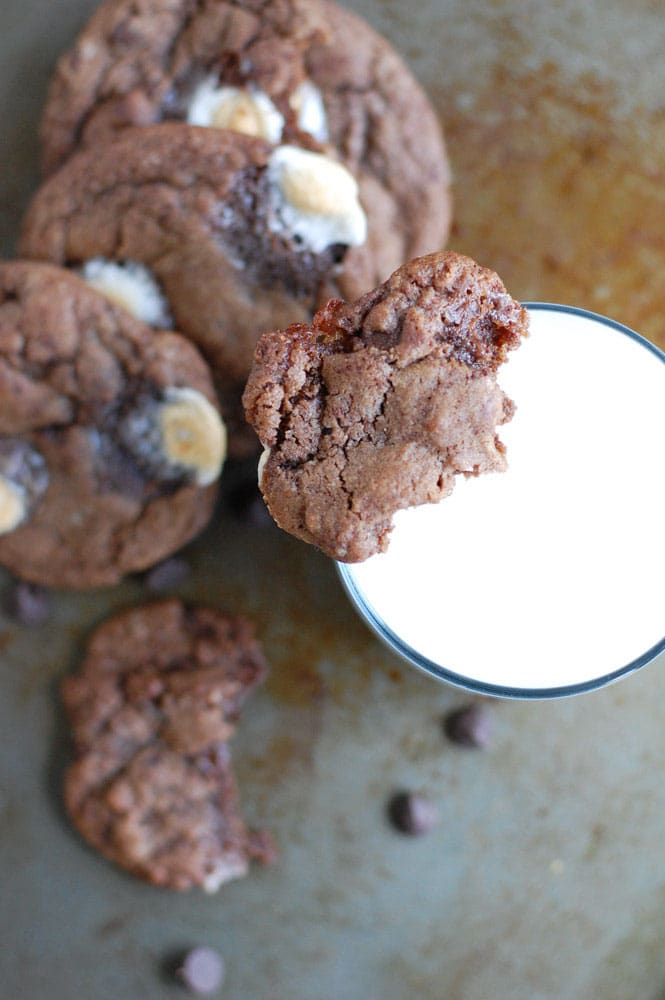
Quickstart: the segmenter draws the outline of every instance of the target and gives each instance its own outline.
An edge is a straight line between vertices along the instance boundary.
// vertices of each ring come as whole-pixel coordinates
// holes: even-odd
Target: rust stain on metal
[[[661,303],[662,274],[665,269],[665,233],[663,229],[665,162],[665,116],[656,110],[639,109],[631,116],[618,114],[615,86],[583,73],[574,87],[553,62],[531,72],[518,72],[508,65],[495,67],[488,83],[460,105],[443,92],[437,96],[454,165],[456,220],[451,245],[499,271],[510,290],[521,299],[569,303],[614,317],[665,348]]]

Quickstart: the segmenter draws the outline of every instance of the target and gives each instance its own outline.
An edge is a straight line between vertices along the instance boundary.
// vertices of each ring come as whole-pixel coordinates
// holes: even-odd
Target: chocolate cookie
[[[100,626],[91,637],[81,672],[63,681],[62,697],[73,735],[75,757],[65,776],[65,801],[68,814],[81,835],[106,858],[151,883],[176,890],[198,887],[214,893],[223,883],[247,874],[250,859],[272,860],[272,844],[266,835],[251,833],[241,818],[228,747],[244,700],[266,674],[266,663],[249,622],[204,608],[188,609],[179,600],[168,600],[120,613]]]
[[[21,243],[21,255],[80,269],[85,277],[135,310],[139,301],[141,318],[159,327],[171,316],[178,330],[197,344],[213,367],[222,391],[224,417],[232,420],[234,401],[241,416],[240,395],[250,368],[256,338],[261,331],[310,317],[318,302],[332,294],[340,294],[368,276],[342,265],[349,245],[364,242],[367,228],[355,181],[347,170],[328,158],[293,146],[273,147],[263,140],[228,131],[169,124],[124,131],[114,142],[77,154],[38,192],[27,215]],[[230,452],[236,455],[244,449],[235,425],[231,430]]]
[[[202,358],[187,340],[171,332],[156,333],[66,271],[46,265],[19,262],[0,264],[0,536],[0,562],[21,578],[48,586],[82,588],[113,584],[127,573],[145,569],[181,547],[204,527],[211,515],[225,448],[225,430],[215,403],[210,374]]]
[[[394,512],[402,508],[437,501],[451,493],[456,474],[475,475],[505,468],[504,447],[496,435],[496,427],[510,420],[514,406],[496,384],[496,370],[527,332],[528,313],[510,297],[497,275],[457,253],[446,252],[417,259],[396,271],[388,281],[353,304],[333,300],[316,315],[311,325],[298,325],[261,337],[244,398],[247,415],[266,450],[260,464],[260,485],[274,519],[283,528],[340,561],[357,562],[386,549]]]
[[[441,248],[446,240],[450,216],[449,171],[440,128],[426,96],[394,49],[365,22],[337,4],[312,0],[150,0],[108,0],[97,11],[71,50],[61,58],[54,76],[42,124],[44,171],[53,172],[80,144],[95,148],[107,135],[127,126],[147,125],[173,119],[201,126],[231,128],[277,143],[330,149],[360,178],[361,199],[369,216],[386,219],[383,226],[370,226],[369,243],[378,270],[357,295],[385,278],[406,259]]]

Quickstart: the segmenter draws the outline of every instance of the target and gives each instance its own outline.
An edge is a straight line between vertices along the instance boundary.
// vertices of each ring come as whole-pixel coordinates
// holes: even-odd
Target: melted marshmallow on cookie
[[[290,99],[291,108],[296,112],[298,126],[300,130],[309,134],[318,141],[324,143],[329,140],[326,111],[321,92],[310,80],[304,80],[292,95]]]
[[[278,143],[281,139],[284,123],[284,118],[268,96],[259,89],[243,89],[226,86],[220,87],[215,77],[209,77],[200,84],[194,92],[187,113],[188,124],[204,127],[225,128],[245,134],[262,138],[271,143]]]
[[[264,471],[271,453],[272,449],[266,446],[263,450],[258,462],[257,472],[257,476],[259,488],[261,487]]]
[[[255,87],[241,88],[230,86],[221,86],[214,75],[202,81],[194,91],[187,110],[187,122],[194,126],[225,128],[261,138],[276,145],[281,141],[285,122],[284,117],[267,94]],[[294,90],[289,102],[297,117],[298,128],[320,142],[327,142],[329,138],[326,111],[321,92],[311,81],[305,80]]]
[[[294,146],[284,145],[275,150],[268,161],[268,173],[273,211],[270,227],[275,232],[286,231],[307,249],[318,254],[334,244],[358,246],[365,242],[367,235],[367,219],[359,200],[359,190],[355,178],[345,167],[329,157]]]
[[[162,440],[162,449],[170,462],[189,470],[198,485],[204,487],[213,483],[220,475],[227,451],[227,434],[225,425],[217,409],[200,393],[190,388],[180,388],[168,389],[159,411],[159,423]]]
[[[0,534],[6,534],[12,532],[26,519],[26,502],[25,491],[15,483],[0,475]]]
[[[174,325],[167,302],[156,279],[150,270],[139,262],[127,261],[120,263],[100,258],[94,258],[85,263],[79,272],[85,282],[116,305],[123,307],[138,319],[151,326],[163,329],[171,329]]]

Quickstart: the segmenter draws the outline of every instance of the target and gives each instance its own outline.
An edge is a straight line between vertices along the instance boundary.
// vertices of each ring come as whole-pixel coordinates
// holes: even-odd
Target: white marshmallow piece
[[[272,450],[268,447],[265,447],[259,459],[257,472],[259,489],[261,487],[264,471]]]
[[[164,329],[172,329],[174,325],[167,302],[154,274],[146,266],[134,261],[127,261],[120,263],[102,258],[94,258],[85,263],[80,271],[80,275],[86,283],[113,303],[127,310],[137,319],[153,327]]]
[[[227,434],[225,424],[215,407],[199,391],[189,388],[172,388],[167,391],[159,416],[163,450],[167,457],[174,465],[183,466],[193,472],[197,485],[204,487],[213,483],[220,475],[227,451]]]
[[[326,110],[321,92],[310,80],[304,80],[290,97],[290,104],[297,116],[298,127],[303,131],[311,135],[320,142],[327,142],[329,138]]]
[[[289,145],[284,145],[275,150],[268,161],[268,176],[271,192],[273,215],[270,225],[274,232],[284,231],[301,242],[304,247],[315,253],[320,253],[333,244],[362,245],[367,237],[367,220],[359,200],[359,192],[356,180],[346,168],[329,157]]]
[[[188,109],[187,120],[190,125],[227,129],[248,135],[262,138],[271,143],[278,143],[281,139],[284,126],[284,118],[269,97],[259,89],[244,89],[233,87],[220,87],[215,77],[209,77],[200,84],[194,92]]]
[[[0,535],[8,534],[13,531],[22,523],[26,516],[26,498],[24,489],[5,476],[0,476]]]

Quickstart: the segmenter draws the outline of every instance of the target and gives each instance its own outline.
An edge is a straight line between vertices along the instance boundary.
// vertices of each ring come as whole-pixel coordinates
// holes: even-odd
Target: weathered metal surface
[[[329,562],[274,529],[249,529],[223,515],[190,552],[195,573],[180,591],[187,598],[253,614],[274,668],[270,682],[249,705],[234,748],[247,815],[276,832],[281,861],[212,897],[169,895],[134,881],[101,861],[74,836],[61,811],[59,786],[65,751],[56,682],[77,660],[85,634],[108,613],[147,596],[139,581],[88,595],[57,594],[51,623],[27,631],[0,617],[0,996],[33,1000],[111,1000],[180,995],[163,968],[172,953],[196,943],[214,944],[228,959],[228,1000],[491,1000],[661,1000],[665,994],[664,732],[665,662],[661,659],[625,683],[579,699],[550,703],[491,703],[497,732],[488,752],[465,751],[443,741],[441,713],[467,699],[396,662],[354,617]],[[665,269],[665,62],[665,13],[648,2],[429,2],[418,5],[360,0],[354,6],[395,42],[433,96],[446,128],[455,173],[456,225],[451,244],[499,270],[513,294],[525,299],[558,300],[608,313],[665,346],[661,280]],[[0,10],[0,242],[10,254],[22,208],[36,181],[36,123],[50,66],[95,4],[78,0],[4,0]],[[393,833],[384,820],[385,799],[396,786],[424,790],[440,805],[444,823],[426,838],[410,840]]]

